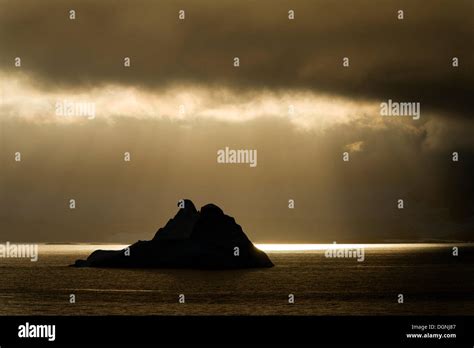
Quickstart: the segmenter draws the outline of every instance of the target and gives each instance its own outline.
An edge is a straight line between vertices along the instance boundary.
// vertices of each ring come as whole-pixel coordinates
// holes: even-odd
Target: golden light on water
[[[437,244],[419,243],[396,243],[374,244],[337,244],[333,243],[331,244],[254,244],[257,248],[263,251],[269,252],[274,251],[323,251],[329,249],[355,249],[359,248],[370,249],[376,249],[380,248],[385,249],[416,248],[436,247],[445,246],[448,244],[443,244],[435,243]]]
[[[459,243],[455,244],[449,243],[401,243],[367,244],[310,244],[260,243],[256,243],[255,246],[259,249],[265,252],[299,252],[322,251],[330,249],[356,249],[360,248],[367,249],[383,249],[387,250],[402,249],[414,249],[438,247],[450,247],[454,245],[458,246],[467,245],[472,245],[469,243]],[[39,246],[41,252],[58,253],[67,253],[71,251],[89,253],[97,249],[108,250],[120,250],[126,248],[130,244],[42,244]]]

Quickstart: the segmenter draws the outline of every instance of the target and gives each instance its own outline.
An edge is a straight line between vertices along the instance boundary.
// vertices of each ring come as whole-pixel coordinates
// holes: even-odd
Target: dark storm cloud
[[[20,56],[23,61],[23,71],[30,73],[34,82],[46,88],[86,88],[91,85],[111,83],[131,84],[154,89],[181,81],[212,85],[229,85],[235,88],[305,88],[355,97],[420,101],[425,109],[439,109],[446,115],[469,115],[470,100],[474,78],[472,41],[474,37],[472,24],[473,2],[469,0],[423,1],[279,1],[274,0],[246,1],[107,1],[14,1],[2,0],[0,12],[0,70],[14,72],[13,57]],[[125,55],[132,58],[131,69],[122,68]],[[233,57],[240,57],[241,67],[235,70],[232,65]],[[451,68],[451,58],[459,57],[461,67]],[[76,10],[77,19],[71,22],[67,16],[70,9]],[[180,9],[186,10],[186,21],[179,21],[177,17]],[[350,57],[350,68],[342,68],[342,57]],[[402,22],[396,18],[398,9],[404,10],[405,18]],[[295,10],[295,21],[287,19],[289,9]]]

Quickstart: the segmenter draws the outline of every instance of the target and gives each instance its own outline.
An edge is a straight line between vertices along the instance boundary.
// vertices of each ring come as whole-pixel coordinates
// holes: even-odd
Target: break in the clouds
[[[87,120],[100,119],[113,122],[115,117],[128,117],[140,119],[203,120],[209,119],[234,123],[263,118],[287,119],[292,125],[301,130],[324,131],[336,125],[356,121],[364,122],[371,127],[383,127],[383,123],[379,116],[379,104],[372,101],[355,100],[343,97],[319,93],[309,90],[290,89],[286,90],[253,90],[241,91],[223,87],[215,89],[205,85],[176,85],[163,89],[155,90],[141,89],[135,86],[107,85],[76,92],[55,90],[41,90],[33,86],[26,77],[3,76],[3,80],[9,87],[4,90],[0,110],[4,118],[18,117],[36,123],[79,123]],[[86,109],[81,116],[75,108],[76,103],[80,106],[85,103],[85,110],[90,103],[93,107],[93,113],[88,113]],[[67,115],[69,109],[73,115]]]

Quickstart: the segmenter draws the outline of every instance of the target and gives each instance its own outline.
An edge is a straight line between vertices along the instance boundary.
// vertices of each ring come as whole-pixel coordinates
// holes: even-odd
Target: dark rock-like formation
[[[77,260],[73,266],[80,267],[107,267],[130,268],[183,268],[220,269],[272,267],[273,263],[264,252],[255,247],[232,217],[225,215],[221,209],[213,204],[204,205],[199,212],[190,200],[186,200],[177,206],[182,206],[175,217],[169,221],[164,227],[159,229],[151,241],[140,241],[123,250],[115,251],[107,251],[99,250],[95,251],[85,260]]]

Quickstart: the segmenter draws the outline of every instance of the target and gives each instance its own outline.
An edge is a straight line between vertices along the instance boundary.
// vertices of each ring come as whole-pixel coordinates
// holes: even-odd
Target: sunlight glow
[[[374,117],[379,111],[379,104],[368,100],[362,101],[303,89],[295,91],[291,90],[272,92],[265,90],[253,90],[244,94],[239,90],[223,87],[217,91],[209,87],[191,84],[169,86],[164,89],[150,90],[116,84],[111,84],[90,89],[64,90],[52,89],[45,91],[32,84],[27,76],[15,74],[11,75],[0,72],[0,78],[9,88],[2,91],[2,103],[0,103],[0,113],[13,117],[19,117],[33,122],[71,124],[82,124],[90,120],[84,117],[68,116],[57,116],[56,109],[58,102],[79,103],[87,103],[94,106],[98,119],[113,122],[115,118],[125,117],[139,119],[166,119],[178,121],[194,121],[200,119],[222,121],[236,123],[270,118],[287,120],[300,130],[318,130],[323,131],[333,126],[364,119],[364,123],[370,121],[371,127],[384,127],[382,120]]]
[[[321,251],[329,249],[337,249],[342,248],[353,249],[360,248],[369,249],[384,248],[389,249],[409,248],[432,247],[437,247],[442,246],[447,244],[439,244],[417,243],[397,243],[375,244],[336,244],[331,244],[254,244],[257,248],[263,251]]]
[[[297,252],[320,251],[324,251],[328,249],[337,249],[341,248],[352,249],[362,248],[367,249],[384,249],[388,250],[399,249],[413,249],[437,247],[445,247],[455,244],[443,243],[396,243],[374,244],[288,244],[278,244],[256,243],[254,247],[266,252]],[[40,244],[40,252],[57,253],[67,253],[73,251],[78,252],[89,253],[97,249],[108,250],[121,250],[130,245],[128,244],[77,244],[72,243],[68,244]],[[470,243],[456,243],[455,246],[469,245],[473,245]]]

